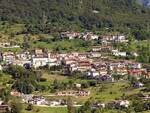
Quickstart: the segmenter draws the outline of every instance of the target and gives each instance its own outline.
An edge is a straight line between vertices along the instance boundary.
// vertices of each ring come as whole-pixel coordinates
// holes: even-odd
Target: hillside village
[[[68,74],[73,72],[74,71],[80,71],[84,73],[88,76],[94,77],[102,75],[109,75],[109,76],[114,73],[122,75],[131,75],[138,76],[142,75],[148,77],[149,77],[149,73],[146,68],[143,68],[142,64],[138,62],[132,60],[114,59],[108,56],[121,57],[127,57],[129,53],[125,51],[119,51],[119,48],[116,48],[111,45],[111,43],[127,43],[128,41],[127,37],[123,35],[116,35],[99,37],[99,36],[92,33],[87,33],[82,36],[75,32],[64,32],[66,33],[61,33],[60,38],[62,39],[66,38],[68,39],[83,38],[83,40],[99,40],[103,43],[100,45],[96,45],[92,47],[91,51],[87,52],[76,52],[64,53],[60,53],[49,51],[44,51],[41,49],[36,49],[30,52],[28,51],[21,52],[17,53],[11,52],[2,52],[0,56],[2,63],[2,65],[11,65],[9,64],[18,65],[24,67],[30,68],[32,67],[36,69],[37,68],[46,66],[50,67],[55,66],[63,66],[66,70],[64,74]],[[138,56],[138,54],[134,53],[133,56]]]
[[[3,52],[1,55],[1,60],[4,61],[4,64],[8,64],[19,65],[19,66],[31,68],[32,67],[36,69],[37,68],[45,66],[50,66],[48,67],[55,66],[65,66],[63,67],[69,70],[68,75],[69,73],[69,72],[78,71],[85,72],[87,71],[91,76],[94,75],[92,76],[98,75],[96,76],[103,75],[111,74],[114,72],[121,75],[133,75],[137,76],[139,75],[143,75],[143,74],[148,77],[149,72],[147,72],[147,70],[143,68],[142,69],[142,64],[134,61],[122,60],[115,60],[107,58],[102,56],[103,53],[100,51],[104,51],[101,49],[107,49],[111,51],[109,47],[108,48],[106,47],[104,48],[100,46],[94,46],[91,52],[81,53],[75,52],[66,54],[62,54],[50,52],[43,52],[43,51],[38,49],[34,51],[34,53],[25,52],[23,53],[16,53],[16,54],[12,52]],[[126,55],[119,53],[121,52],[115,53],[117,52],[114,53],[112,49],[112,55],[125,57]]]
[[[137,80],[132,83],[131,87],[136,88],[144,88],[145,84],[141,82],[141,78],[150,79],[150,70],[143,66],[143,64],[134,60],[124,59],[129,56],[137,57],[139,53],[133,52],[122,51],[121,49],[114,46],[113,45],[118,43],[125,44],[129,43],[129,40],[127,36],[120,34],[115,34],[117,35],[112,34],[104,35],[103,36],[97,35],[91,32],[82,33],[76,32],[67,32],[69,31],[60,33],[59,40],[73,40],[80,39],[86,41],[95,41],[100,43],[93,45],[90,51],[80,52],[74,51],[63,53],[50,50],[44,50],[39,48],[35,48],[35,49],[31,51],[25,50],[21,52],[4,51],[0,53],[0,61],[1,59],[0,69],[1,71],[9,69],[9,66],[19,66],[28,70],[32,69],[36,71],[45,69],[47,70],[51,69],[53,74],[61,74],[61,76],[69,77],[72,76],[77,76],[78,72],[82,80],[93,80],[98,81],[93,84],[111,84],[120,82],[124,83],[128,78],[136,78]],[[14,97],[18,97],[22,99],[22,103],[36,106],[59,107],[67,107],[67,103],[65,99],[58,99],[61,97],[73,97],[78,99],[83,98],[89,98],[93,95],[93,91],[88,88],[84,86],[86,84],[76,83],[72,85],[74,86],[69,86],[69,88],[64,90],[62,89],[58,89],[54,92],[47,94],[48,95],[42,94],[27,94],[17,89],[13,88],[10,94]],[[117,109],[121,107],[125,108],[129,108],[131,105],[131,101],[126,98],[121,98],[114,100],[109,100],[109,102],[98,102],[92,103],[91,109],[103,108],[113,108]],[[19,48],[22,46],[16,45],[12,45],[8,42],[6,43],[1,43],[1,48]],[[0,104],[0,112],[6,109],[12,109],[6,104]],[[73,102],[74,107],[79,107],[84,106],[75,101]],[[145,95],[142,99],[147,101],[150,95]],[[56,97],[55,99],[47,99],[47,95],[49,97]]]
[[[150,0],[0,0],[0,113],[150,113],[150,6]]]

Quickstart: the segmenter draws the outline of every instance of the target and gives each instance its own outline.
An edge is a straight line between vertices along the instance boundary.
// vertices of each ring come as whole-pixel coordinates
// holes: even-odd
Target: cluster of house
[[[13,90],[13,94],[12,92],[13,96],[15,96],[23,97],[22,98],[23,103],[34,104],[32,105],[43,106],[49,106],[53,107],[58,106],[66,106],[67,104],[66,100],[58,99],[47,99],[43,96],[39,96],[30,94],[20,94],[20,93],[16,91],[14,91]],[[95,108],[99,108],[99,107],[103,108],[108,107],[114,108],[123,107],[127,107],[125,108],[129,107],[130,103],[128,100],[115,100],[113,101],[112,101],[108,103],[95,103],[90,107]],[[56,96],[89,96],[90,94],[90,92],[88,91],[64,91],[60,92],[58,92],[57,91]],[[74,106],[76,103],[77,102],[74,102]],[[15,92],[15,95],[14,94],[14,92]],[[9,107],[8,105],[7,107]],[[19,96],[18,94],[19,93]]]
[[[91,32],[82,33],[76,32],[72,32],[66,31],[68,32],[63,32],[60,34],[60,38],[63,39],[70,39],[68,40],[74,39],[78,39],[91,40],[98,40],[99,38],[99,36],[94,34]]]
[[[43,96],[39,96],[31,94],[24,94],[19,92],[15,90],[14,90],[9,93],[13,96],[17,97],[21,97],[24,104],[25,103],[36,105],[40,105],[55,106],[63,106],[67,105],[66,101],[64,100],[59,100],[61,99],[57,100],[59,99],[56,100],[52,99],[54,100],[47,99]],[[81,90],[77,91],[65,91],[57,92],[50,96],[60,96],[61,98],[61,96],[65,97],[63,96],[72,97],[83,97],[88,96],[90,95],[90,91]]]
[[[101,40],[102,43],[105,43],[118,42],[124,43],[125,41],[125,43],[129,41],[128,40],[126,36],[121,34],[117,34],[113,35],[114,34],[107,35],[109,34],[105,35],[102,36],[98,35],[97,35],[92,32],[87,32],[83,33],[77,32],[72,32],[66,31],[68,32],[63,32],[60,34],[60,38],[63,39],[69,39],[69,40],[73,39],[77,39],[92,40]]]
[[[93,109],[100,108],[107,108],[105,107],[113,108],[117,108],[121,107],[128,108],[130,106],[130,102],[127,100],[116,100],[112,101],[108,103],[104,104],[106,103],[95,103],[91,106]]]
[[[102,57],[110,55],[109,56],[111,55],[112,56],[120,57],[118,56],[122,57],[126,57],[130,55],[131,56],[136,57],[139,55],[135,52],[129,52],[123,51],[113,47],[114,46],[108,45],[104,45],[100,46],[93,46],[91,52],[94,58],[95,57]]]
[[[55,99],[51,100],[44,98],[46,97],[41,96],[27,95],[23,95],[22,98],[23,103],[34,104],[32,105],[43,106],[41,105],[45,106],[43,105],[48,106],[53,106],[51,107],[56,106],[65,106],[67,104],[65,100],[53,100]]]
[[[143,69],[141,64],[136,62],[123,60],[110,60],[106,58],[100,57],[101,53],[102,52],[105,50],[106,51],[111,49],[111,47],[101,47],[94,46],[92,50],[92,52],[81,53],[77,52],[67,53],[58,53],[48,52],[44,52],[40,49],[38,49],[33,52],[25,52],[21,53],[5,52],[1,53],[0,58],[5,62],[8,64],[18,65],[21,66],[28,67],[32,67],[36,68],[44,66],[56,66],[63,65],[67,71],[65,71],[65,74],[69,74],[67,73],[77,71],[83,72],[86,76],[94,78],[98,76],[103,75],[103,78],[101,79],[111,79],[111,74],[128,75],[133,75],[137,76],[144,75],[148,75],[148,73],[146,69]],[[101,51],[101,52],[99,52],[97,51]]]
[[[116,56],[126,57],[127,56],[127,52],[123,52],[118,50],[119,49],[114,49],[113,51],[112,49],[112,53],[115,57]]]
[[[39,106],[43,106],[41,105],[46,106],[62,106],[66,105],[66,104],[64,100],[50,100],[46,98],[43,96],[39,96],[31,94],[24,94],[19,92],[15,90],[13,90],[12,92],[11,90],[11,95],[17,97],[21,97],[22,98],[22,102],[25,103],[31,104]]]
[[[66,100],[58,99],[46,99],[45,97],[41,96],[37,96],[30,94],[26,95],[28,94],[25,95],[23,94],[21,95],[23,103],[34,104],[32,105],[43,106],[49,106],[53,107],[58,106],[65,106],[67,105],[67,101]],[[103,108],[108,107],[108,106],[113,108],[122,107],[127,107],[125,108],[129,107],[130,103],[128,100],[116,100],[112,101],[108,103],[104,104],[106,103],[95,103],[90,107],[95,108],[99,108],[99,107]],[[69,92],[60,92],[59,91],[58,96],[73,96],[77,94],[73,94],[78,92],[71,92],[71,91]],[[89,93],[91,92],[81,91],[83,92],[79,94],[82,94],[79,96],[83,96],[91,94]],[[74,106],[76,103],[77,102],[74,102]]]
[[[19,53],[9,52],[5,52],[1,53],[0,58],[7,64],[11,64],[15,65],[24,66],[31,67],[31,66],[35,68],[42,66],[44,66],[48,64],[49,62],[53,62],[51,64],[52,66],[54,62],[55,66],[57,63],[57,57],[53,56],[50,55],[50,53],[46,53],[41,50],[36,50],[33,52],[23,52]]]

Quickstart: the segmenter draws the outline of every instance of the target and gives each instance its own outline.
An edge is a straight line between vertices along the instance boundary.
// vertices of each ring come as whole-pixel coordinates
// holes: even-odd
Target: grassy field
[[[60,75],[56,74],[52,74],[45,71],[43,71],[42,79],[43,78],[44,78],[48,80],[48,81],[52,81],[56,79],[60,81],[66,81],[68,79],[67,76]]]
[[[103,102],[108,102],[116,99],[117,98],[121,97],[124,92],[122,91],[122,87],[123,87],[127,84],[123,83],[111,83],[107,84],[102,84],[100,87],[92,88],[91,87],[92,97],[96,97],[94,98]]]
[[[7,23],[0,23],[0,38],[1,42],[11,42],[13,44],[22,44],[24,41],[25,37],[26,37],[29,43],[30,47],[27,49],[32,50],[38,48],[50,50],[55,50],[63,52],[78,51],[82,52],[87,51],[89,51],[91,48],[91,44],[89,45],[82,40],[59,40],[52,42],[46,43],[48,42],[41,41],[37,41],[42,38],[50,39],[54,37],[48,34],[42,34],[38,35],[34,34],[27,34],[29,35],[23,34],[18,34],[25,30],[25,28],[23,24],[19,24],[11,25],[10,24],[6,22]],[[11,51],[18,52],[23,50],[19,48],[17,49],[4,49],[0,48],[0,51]]]
[[[67,110],[67,108],[57,108],[43,107],[34,107],[32,111],[26,111],[25,108],[23,109],[21,113],[68,113]],[[102,113],[126,113],[122,111],[121,112],[118,110],[107,110],[104,112]],[[149,111],[145,112],[141,112],[144,113],[149,113]]]
[[[78,40],[59,40],[52,43],[43,42],[39,41],[35,41],[42,38],[46,38],[48,39],[52,38],[52,36],[48,34],[33,35],[29,34],[28,33],[28,37],[31,47],[28,49],[32,50],[31,49],[39,48],[52,50],[59,49],[60,49],[64,51],[69,51],[73,50],[80,51],[85,51],[89,50],[89,49],[88,45],[87,47],[83,47],[81,46],[84,41]],[[20,44],[24,42],[24,38],[27,36],[24,34],[17,34],[15,33],[19,33],[25,30],[25,28],[23,24],[19,24],[11,25],[7,23],[0,23],[0,40],[3,42],[8,42]]]
[[[82,102],[81,103],[88,99],[88,98],[93,97],[98,100],[105,102],[108,102],[114,100],[123,96],[124,95],[126,96],[134,94],[140,92],[140,89],[134,89],[130,90],[124,89],[129,86],[129,83],[126,81],[119,81],[121,82],[113,83],[107,83],[99,84],[98,86],[94,87],[87,88],[86,90],[90,90],[91,91],[91,95],[89,97],[83,98],[77,98],[78,102]],[[52,84],[52,82],[56,79],[61,82],[68,82],[69,80],[73,80],[75,84],[76,83],[80,83],[89,82],[92,80],[72,79],[62,75],[52,74],[47,73],[49,72],[43,72],[43,74],[42,78],[46,78],[47,80],[46,82],[42,82],[39,84],[47,86],[48,85]],[[48,92],[47,92],[48,94],[50,93]]]
[[[10,24],[7,22],[0,22],[0,33],[6,34],[10,34],[12,33],[21,32],[24,28],[25,30],[24,24]]]
[[[25,110],[26,106],[24,106],[22,112],[20,113],[67,113],[67,108],[58,108],[44,107],[33,107],[33,110],[29,111]]]
[[[31,44],[31,48],[29,49],[39,48],[53,50],[66,51],[64,52],[74,51],[78,51],[83,52],[84,51],[88,51],[92,48],[89,46],[85,46],[85,47],[81,45],[85,42],[81,40],[59,40],[61,41],[52,42],[54,43],[40,42],[38,40],[38,42]]]
[[[91,87],[86,89],[91,91],[91,95],[87,97],[73,97],[72,99],[78,103],[79,104],[84,104],[84,102],[88,100],[88,99],[92,97],[104,103],[106,103],[114,100],[123,97],[123,95],[128,96],[140,92],[140,89],[126,90],[126,87],[130,86],[128,85],[130,84],[126,81],[119,81],[121,82],[111,83],[106,83],[100,84],[95,87]],[[21,113],[67,113],[67,108],[60,108],[42,107],[38,107],[34,106],[32,111],[27,111],[25,110],[26,106],[25,104]],[[47,72],[43,72],[43,76],[42,77],[47,79],[47,82],[41,82],[41,84],[49,85],[56,79],[60,81],[66,81],[66,82],[70,80],[71,79],[65,76],[59,75],[54,75]],[[49,92],[38,92],[35,94],[44,94],[47,99],[66,99],[69,97],[56,97],[46,96],[47,95],[51,93]],[[113,110],[109,110],[104,113],[116,113],[119,111]],[[86,82],[89,80],[82,80],[78,79],[74,81],[80,83],[84,82]],[[10,79],[9,76],[6,76],[6,79],[4,76],[3,80],[0,79],[2,81],[7,81],[7,79]],[[145,113],[150,113],[148,112],[142,112]],[[123,113],[125,112],[120,112]]]
[[[32,111],[29,111],[25,110],[25,105],[21,113],[68,113],[67,110],[67,108],[58,108],[44,107],[34,107]],[[126,113],[122,111],[121,112],[118,110],[107,110],[104,112],[102,113]],[[145,112],[140,112],[143,113],[150,113],[150,111],[143,111]]]
[[[11,51],[12,52],[20,52],[24,50],[21,48],[0,48],[0,51],[3,52]]]
[[[103,84],[97,87],[91,88],[88,89],[91,91],[91,97],[93,97],[97,100],[99,100],[103,102],[107,102],[105,103],[112,101],[116,99],[119,99],[125,96],[128,96],[139,93],[141,89],[140,88],[136,89],[127,90],[126,88],[129,86],[128,82],[123,81],[121,82],[113,83]]]
[[[9,42],[17,44],[22,44],[24,41],[24,37],[26,37],[26,34],[22,34],[22,31],[26,31],[25,25],[23,24],[11,24],[7,22],[0,22],[0,38],[1,42]],[[52,36],[48,34],[42,34],[38,35],[34,34],[35,35],[31,34],[28,34],[29,42],[31,42],[39,39],[40,38],[44,37],[51,38]],[[11,49],[10,50],[11,52]]]
[[[57,74],[52,74],[46,71],[42,71],[42,78],[45,78],[47,80],[44,82],[40,82],[41,85],[45,85],[46,86],[52,84],[54,80],[57,80],[63,82],[67,82],[69,79],[65,76],[64,76]]]

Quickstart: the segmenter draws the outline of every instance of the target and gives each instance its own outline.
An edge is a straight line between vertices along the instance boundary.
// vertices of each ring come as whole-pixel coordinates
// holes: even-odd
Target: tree
[[[38,87],[38,83],[40,79],[41,75],[41,73],[33,71],[32,69],[28,70],[22,67],[18,66],[11,65],[7,67],[4,72],[9,74],[12,75],[12,78],[16,79],[16,80],[12,86],[12,88],[18,90],[19,92],[27,94],[32,93],[32,91],[37,90],[38,90],[37,87]]]
[[[32,104],[28,104],[28,105],[26,109],[27,111],[31,111],[33,108]]]
[[[60,85],[59,81],[56,79],[55,79],[53,83],[53,88],[55,89],[59,89]]]
[[[10,91],[9,90],[5,88],[1,88],[0,91],[0,98],[6,102],[8,102],[10,97]]]
[[[95,103],[95,99],[91,98],[87,100],[83,106],[79,109],[79,113],[92,113],[92,104]]]
[[[73,104],[73,101],[71,97],[69,97],[67,101],[67,105],[68,113],[75,113],[75,108]]]
[[[10,104],[11,109],[11,113],[21,113],[22,107],[22,105],[18,100],[14,99],[16,100],[12,100]]]
[[[24,49],[27,50],[30,46],[29,42],[30,40],[30,36],[26,35],[25,37],[24,35],[24,40],[23,44],[22,44]]]
[[[118,81],[119,80],[123,78],[125,76],[115,73],[111,75],[113,76],[113,78]]]
[[[129,75],[128,78],[129,81],[131,85],[132,85],[138,82],[137,78],[131,75]]]

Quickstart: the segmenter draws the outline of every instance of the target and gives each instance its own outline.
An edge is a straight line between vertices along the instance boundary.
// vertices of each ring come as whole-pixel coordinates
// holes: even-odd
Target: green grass
[[[13,24],[11,25],[7,23],[3,24],[2,23],[1,21],[0,26],[0,32],[5,34],[9,34],[23,31],[24,27],[24,25],[22,24]]]
[[[139,90],[141,89],[135,89],[130,91],[124,90],[126,89],[124,88],[129,86],[129,83],[126,81],[120,81],[122,82],[112,83],[105,83],[101,85],[101,84],[96,87],[91,87],[86,89],[86,90],[90,90],[91,91],[91,95],[87,97],[80,97],[76,98],[76,101],[80,103],[84,103],[88,98],[93,97],[96,99],[107,103],[108,102],[112,101],[118,98],[121,98],[124,93],[126,96],[135,94],[141,91]],[[73,79],[69,78],[65,76],[60,75],[56,75],[50,74],[47,72],[43,72],[43,76],[42,77],[47,79],[47,81],[45,82],[40,82],[40,84],[46,86],[50,86],[50,84],[52,84],[55,79],[56,79],[61,82],[66,82],[70,80],[73,80],[75,84],[76,83],[82,83],[87,82],[92,80]],[[50,94],[50,92],[48,91],[46,92],[42,92],[42,94]],[[41,94],[41,92],[37,92],[37,94]],[[50,98],[52,98],[51,96]]]
[[[38,39],[45,38],[50,39],[54,37],[48,34],[43,34],[33,35],[29,34],[28,37],[29,37],[29,41],[31,48],[30,46],[29,50],[32,50],[36,48],[39,48],[51,50],[55,50],[59,49],[59,51],[63,52],[80,51],[80,52],[89,51],[91,49],[91,45],[83,46],[81,45],[86,42],[82,40],[58,40],[54,42],[52,42],[50,43],[37,41]],[[6,21],[4,25],[1,21],[0,23],[0,38],[1,42],[9,42],[13,43],[20,44],[24,42],[24,37],[27,37],[23,34],[16,35],[16,33],[18,33],[24,30],[25,29],[24,24],[17,24],[11,25],[8,23]],[[17,48],[11,49],[6,49],[0,48],[0,51],[12,51],[17,52],[23,50],[19,48],[15,49]]]
[[[145,111],[141,113],[150,113],[150,109],[149,111]]]
[[[34,107],[32,111],[21,110],[23,111],[21,113],[68,113],[67,110],[67,108],[57,108],[43,107]],[[123,112],[121,112],[118,110],[105,110],[105,112],[103,113],[117,113],[117,112],[122,113],[126,113],[122,111]],[[144,113],[150,113],[148,112],[141,112]],[[39,108],[39,111],[38,110]],[[38,111],[38,112],[37,112],[37,111]]]
[[[67,108],[58,108],[44,107],[33,107],[33,109],[34,110],[30,111],[25,110],[25,106],[26,107],[25,105],[21,113],[63,113],[67,113]],[[39,112],[37,112],[37,111],[38,111]]]
[[[52,83],[53,83],[54,80],[57,80],[61,82],[65,82],[69,81],[68,77],[62,75],[56,74],[51,74],[46,71],[42,71],[42,78],[44,78],[48,81],[42,82],[39,83],[42,85],[46,85],[44,86],[49,85]]]
[[[0,48],[0,51],[3,52],[9,51],[14,52],[20,52],[24,50],[21,48]]]
[[[93,92],[92,96],[98,100],[105,102],[109,102],[116,99],[117,98],[121,97],[124,92],[121,90],[122,86],[126,85],[124,84],[126,83],[113,83],[115,84],[111,83],[107,83],[109,84],[103,84],[103,85],[102,89],[98,87],[99,88],[93,88],[92,87],[91,92]]]
[[[56,48],[60,49],[60,51],[66,51],[64,52],[71,51],[80,51],[81,52],[90,50],[92,48],[90,46],[86,47],[84,47],[80,44],[85,42],[81,40],[59,40],[61,41],[57,41],[52,43],[40,42],[38,42],[31,44],[31,48],[29,49],[40,48],[54,50],[56,50]]]
[[[114,100],[117,99],[121,98],[125,93],[125,96],[128,96],[139,93],[140,91],[140,89],[134,89],[130,91],[124,90],[126,89],[124,88],[129,86],[128,82],[123,81],[121,82],[115,83],[111,83],[103,84],[103,86],[101,89],[100,87],[90,88],[92,94],[90,95],[93,97],[97,100],[99,100],[103,102],[107,102],[106,103]]]

